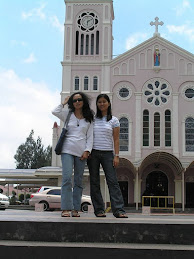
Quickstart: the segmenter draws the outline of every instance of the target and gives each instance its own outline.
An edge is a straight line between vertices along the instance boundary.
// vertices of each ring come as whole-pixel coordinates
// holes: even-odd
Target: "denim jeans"
[[[114,156],[112,151],[106,151],[92,150],[91,156],[88,160],[88,166],[90,174],[90,190],[92,202],[94,207],[94,211],[95,215],[99,213],[104,212],[104,203],[101,192],[100,185],[100,164],[101,164],[104,171],[109,191],[111,204],[111,208],[114,215],[115,216],[119,213],[125,213],[124,208],[123,210],[124,204],[122,194],[118,182],[115,169],[113,166],[113,160]]]
[[[80,160],[80,158],[66,153],[62,153],[61,155],[62,167],[62,175],[61,196],[61,210],[80,210],[81,206],[81,200],[83,188],[82,185],[83,176],[85,165],[86,160]],[[73,167],[74,169],[74,178],[73,191],[72,188],[72,181]]]

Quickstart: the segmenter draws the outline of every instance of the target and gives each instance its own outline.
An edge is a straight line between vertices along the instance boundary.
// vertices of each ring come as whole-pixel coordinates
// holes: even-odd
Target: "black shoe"
[[[100,213],[95,214],[97,218],[98,217],[106,217],[106,216],[104,212],[100,212]]]

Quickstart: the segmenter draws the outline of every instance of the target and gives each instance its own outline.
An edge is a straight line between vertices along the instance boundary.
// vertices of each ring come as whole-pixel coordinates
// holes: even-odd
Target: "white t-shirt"
[[[89,151],[90,153],[93,145],[93,121],[92,123],[88,122],[87,123],[85,119],[82,119],[78,120],[74,114],[73,112],[70,117],[70,119],[67,128],[68,131],[62,148],[62,153],[66,153],[80,157],[81,157],[84,151]],[[63,109],[63,105],[58,105],[52,112],[52,113],[64,122],[66,120],[69,110]]]
[[[100,150],[113,151],[113,128],[117,127],[121,127],[120,126],[119,120],[116,117],[112,116],[112,119],[108,121],[106,116],[102,117],[104,118],[95,118],[94,123],[94,134],[93,149]]]

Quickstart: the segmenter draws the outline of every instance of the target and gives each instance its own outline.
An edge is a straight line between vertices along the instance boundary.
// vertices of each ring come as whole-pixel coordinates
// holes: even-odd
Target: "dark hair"
[[[98,101],[100,98],[104,98],[108,101],[109,105],[107,112],[107,121],[111,120],[112,119],[112,115],[111,104],[109,96],[106,94],[101,94],[97,96],[96,103],[96,107],[97,111],[96,116],[97,118],[101,118],[103,117],[102,113],[99,109],[97,105]]]
[[[81,95],[81,96],[83,100],[83,105],[82,110],[83,116],[85,119],[87,121],[91,123],[93,121],[94,117],[94,113],[90,108],[90,99],[87,95],[82,92],[77,92],[73,94],[72,94],[69,99],[68,102],[68,107],[70,111],[74,112],[75,110],[75,108],[73,104],[73,99],[74,95],[78,94]]]

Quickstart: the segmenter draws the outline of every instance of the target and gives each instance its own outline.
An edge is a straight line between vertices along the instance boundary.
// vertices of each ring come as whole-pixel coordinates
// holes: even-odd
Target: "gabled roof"
[[[111,65],[113,65],[118,62],[122,60],[128,56],[131,56],[142,50],[147,48],[154,44],[162,44],[169,48],[176,53],[183,56],[188,59],[194,62],[194,54],[191,53],[171,42],[161,37],[156,35],[133,48],[127,51],[115,58],[111,61]]]

